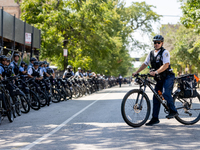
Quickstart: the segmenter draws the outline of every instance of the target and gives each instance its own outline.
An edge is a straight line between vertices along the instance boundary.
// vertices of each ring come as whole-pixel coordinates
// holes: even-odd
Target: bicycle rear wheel
[[[27,97],[23,96],[25,95],[21,95],[17,98],[20,98],[21,103],[20,108],[22,113],[28,113],[30,110],[30,106],[28,102]]]
[[[39,94],[38,92],[40,102],[40,106],[43,107],[47,105],[47,103],[49,100],[48,96],[42,91],[41,90]]]
[[[150,102],[148,96],[142,91],[138,89],[134,89],[134,90],[129,91],[124,97],[122,101],[121,108],[121,113],[124,120],[129,126],[134,127],[139,127],[143,125],[148,120],[150,113]],[[142,95],[143,93],[143,98],[142,103],[141,101]],[[141,107],[140,106],[141,103]]]
[[[64,87],[63,86],[60,90],[61,95],[61,99],[62,101],[66,100],[67,96],[67,93]]]
[[[183,124],[187,125],[191,125],[197,123],[200,119],[200,95],[198,94],[197,93],[197,97],[193,98],[181,98],[177,95],[176,94],[173,98],[175,106],[179,114],[179,115],[175,117],[177,121],[178,121]]]
[[[70,88],[71,87],[67,87],[66,89],[65,87],[66,98],[68,99],[72,99],[72,92]]]
[[[73,86],[72,88],[73,90],[72,97],[74,98],[78,98],[80,96],[79,89],[78,91],[77,87]]]
[[[35,110],[39,110],[40,108],[40,100],[36,93],[34,91],[30,90],[29,104],[31,108]]]
[[[3,92],[2,99],[3,106],[6,111],[6,115],[7,115],[9,121],[12,122],[14,121],[14,117],[13,112],[14,111],[13,108],[13,103],[12,98],[10,98],[6,97],[4,93]]]
[[[9,121],[12,122],[14,121],[13,108],[14,107],[10,104],[14,103],[12,102],[12,98],[11,97],[8,101],[10,102],[8,103],[7,104],[7,116]]]
[[[52,102],[56,103],[60,102],[61,98],[61,93],[58,89],[54,88],[52,88]]]

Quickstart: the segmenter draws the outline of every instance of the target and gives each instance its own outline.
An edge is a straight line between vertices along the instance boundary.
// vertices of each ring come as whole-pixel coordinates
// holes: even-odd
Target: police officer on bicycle
[[[19,74],[22,80],[25,81],[25,77],[24,79],[25,75],[27,75],[27,71],[23,68],[25,67],[25,62],[23,61],[22,60],[21,65],[19,68]]]
[[[39,67],[39,62],[38,61],[34,61],[33,66],[34,67],[29,68],[28,71],[28,77],[30,78],[34,78],[35,76],[35,80],[38,81],[43,79],[43,72]],[[35,82],[32,83],[36,86],[36,87],[38,91],[38,87],[39,87]]]
[[[0,78],[3,79],[4,79],[6,74],[5,73],[5,67],[7,59],[5,55],[1,55],[3,56],[0,56]]]
[[[72,70],[74,68],[70,65],[68,65],[67,68],[68,69],[64,72],[63,77],[64,78],[71,78],[69,77],[74,76],[74,74]]]
[[[75,74],[76,77],[81,77],[82,79],[83,75],[81,71],[81,69],[82,68],[78,67],[78,70]]]
[[[155,50],[151,51],[146,58],[145,62],[142,65],[133,75],[137,74],[147,67],[149,65],[151,65],[151,68],[150,75],[154,76],[154,78],[157,82],[157,84],[155,86],[155,91],[161,90],[159,91],[163,92],[163,95],[166,100],[167,100],[167,104],[170,110],[168,115],[165,117],[169,119],[174,117],[178,115],[177,111],[174,105],[172,95],[171,97],[171,93],[173,89],[173,87],[175,76],[170,66],[170,53],[165,48],[164,50],[163,44],[164,40],[163,36],[159,35],[157,35],[153,38],[154,46]],[[156,124],[160,122],[158,118],[160,109],[160,103],[154,95],[153,98],[153,111],[152,118],[146,125],[150,126]]]
[[[18,63],[19,59],[19,57],[20,57],[18,53],[15,53],[14,55],[14,59],[10,64],[10,65],[12,68],[15,75],[18,75],[19,71]]]
[[[49,67],[49,63],[45,62],[45,67],[48,75],[53,77],[54,79],[55,77],[55,73],[53,69]]]
[[[34,61],[36,61],[36,58],[32,57],[30,60],[30,62],[27,69],[28,70],[34,66],[33,63],[34,65]]]

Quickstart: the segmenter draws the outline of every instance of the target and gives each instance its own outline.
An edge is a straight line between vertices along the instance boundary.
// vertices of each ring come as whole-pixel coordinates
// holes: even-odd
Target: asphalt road
[[[182,125],[174,119],[169,120],[165,118],[166,114],[161,109],[160,118],[160,123],[151,127],[143,126],[139,128],[133,128],[127,125],[123,120],[121,114],[121,102],[126,92],[134,88],[137,88],[137,86],[122,85],[122,88],[116,87],[106,89],[94,94],[80,98],[55,104],[54,103],[48,107],[47,106],[37,111],[32,110],[27,114],[22,114],[22,116],[15,118],[14,122],[10,124],[6,117],[0,126],[0,150],[13,149],[52,150],[96,150],[103,149],[108,150],[130,149],[134,150],[149,149],[189,149],[187,150],[196,149],[200,149],[200,123],[190,126]],[[147,89],[148,96],[152,99],[152,93]]]

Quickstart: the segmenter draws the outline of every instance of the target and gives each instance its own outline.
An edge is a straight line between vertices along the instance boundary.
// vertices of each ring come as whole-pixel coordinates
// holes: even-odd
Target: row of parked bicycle
[[[36,80],[36,77],[32,78],[25,77],[24,75],[23,79],[19,76],[10,77],[2,80],[0,80],[0,94],[1,98],[0,103],[0,123],[3,118],[7,116],[9,121],[12,122],[17,115],[19,116],[23,113],[28,113],[31,108],[38,111],[41,107],[48,106],[52,103],[57,103],[61,101],[69,100],[73,98],[76,98],[91,94],[97,91],[117,85],[117,80],[114,78],[110,79],[100,78],[101,77],[81,78],[75,77],[73,76],[67,79],[59,78],[54,78],[51,76],[41,80]]]

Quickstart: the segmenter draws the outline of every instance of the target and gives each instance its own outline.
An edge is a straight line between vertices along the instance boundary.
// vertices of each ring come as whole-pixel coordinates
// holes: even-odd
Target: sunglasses
[[[156,42],[155,40],[154,44],[160,44],[162,42]]]

